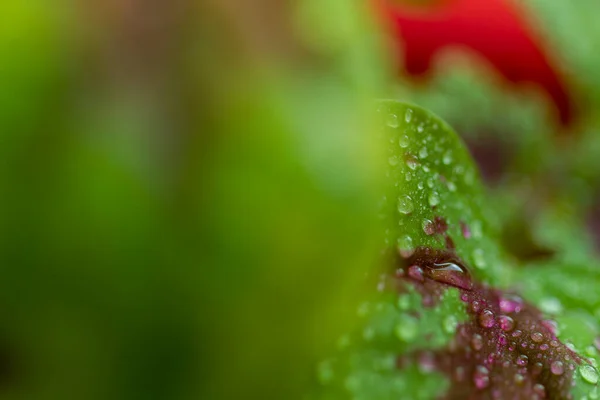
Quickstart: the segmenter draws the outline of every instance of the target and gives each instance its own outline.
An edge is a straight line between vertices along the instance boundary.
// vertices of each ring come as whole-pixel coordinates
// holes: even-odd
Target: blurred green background
[[[490,171],[488,201],[502,229],[510,229],[505,221],[526,220],[531,247],[561,249],[566,259],[590,260],[597,252],[599,178],[596,160],[600,147],[598,56],[594,50],[600,39],[593,17],[599,7],[592,1],[525,1],[524,14],[540,34],[542,46],[568,75],[567,86],[582,107],[581,118],[568,135],[548,116],[548,101],[534,88],[516,88],[497,83],[490,69],[458,48],[453,63],[444,61],[428,83],[415,83],[395,66],[394,41],[370,2],[352,0],[246,1],[144,1],[5,0],[0,4],[0,368],[0,398],[147,399],[300,398],[316,384],[315,363],[328,353],[340,334],[356,326],[356,306],[369,296],[380,267],[380,247],[384,236],[376,205],[384,190],[385,145],[375,127],[375,98],[393,98],[415,102],[441,115],[463,136],[476,158],[491,147],[501,166]]]

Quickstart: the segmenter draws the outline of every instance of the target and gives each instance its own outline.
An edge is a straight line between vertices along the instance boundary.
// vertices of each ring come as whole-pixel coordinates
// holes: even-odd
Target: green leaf
[[[433,114],[419,107],[392,101],[381,101],[379,105],[381,136],[387,147],[386,191],[381,203],[381,216],[385,226],[385,246],[394,261],[400,255],[411,262],[413,253],[425,248],[457,256],[472,275],[475,286],[470,290],[453,287],[445,288],[437,302],[426,298],[431,294],[418,283],[412,285],[406,269],[399,271],[396,279],[388,256],[381,276],[371,281],[378,294],[361,305],[357,311],[361,327],[341,337],[337,353],[323,364],[319,374],[325,398],[393,399],[398,398],[431,399],[444,395],[450,387],[449,379],[459,379],[443,373],[436,365],[435,355],[445,354],[452,343],[462,343],[456,326],[482,330],[482,311],[469,309],[475,303],[459,298],[464,295],[490,302],[495,301],[494,333],[484,337],[495,350],[488,352],[514,366],[519,352],[527,353],[531,360],[524,379],[530,379],[523,390],[511,382],[509,390],[521,390],[520,395],[535,395],[535,390],[545,390],[552,397],[570,392],[577,398],[594,395],[598,352],[593,344],[598,335],[598,315],[594,316],[600,297],[593,288],[599,272],[589,264],[568,268],[556,257],[533,266],[520,265],[504,248],[500,239],[498,215],[505,216],[511,213],[499,213],[483,188],[475,165],[461,140],[449,126]],[[524,298],[523,311],[506,311],[497,303],[517,293]],[[545,318],[557,321],[557,336],[563,342],[554,351],[548,344],[553,337]],[[482,359],[467,358],[457,367],[472,371],[485,365]],[[514,327],[501,328],[499,310],[514,317]],[[509,349],[511,341],[527,344],[528,349]],[[474,336],[467,344],[477,355],[479,350],[472,340],[482,340]],[[563,372],[557,364],[551,373],[552,362],[565,359]],[[575,386],[559,383],[572,375]],[[535,372],[536,362],[540,362],[541,375]],[[569,349],[577,350],[578,356],[572,356]],[[536,383],[546,385],[541,389],[534,387]],[[468,375],[471,385],[476,376]],[[503,374],[491,366],[492,373]],[[494,390],[484,384],[484,390]]]

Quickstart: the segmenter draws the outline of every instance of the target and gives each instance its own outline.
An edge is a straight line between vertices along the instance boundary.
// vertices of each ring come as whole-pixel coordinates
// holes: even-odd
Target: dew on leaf
[[[449,149],[445,154],[444,152],[443,158],[442,160],[444,165],[449,165],[452,161],[452,153]]]
[[[564,372],[564,364],[560,361],[554,361],[551,365],[551,370],[552,374],[557,375],[562,375]]]
[[[435,234],[435,229],[434,225],[432,221],[428,219],[424,219],[422,222],[422,228],[425,234],[428,235],[432,235],[434,232]]]
[[[405,119],[406,123],[410,123],[412,119],[413,111],[412,109],[408,108],[405,113]]]
[[[514,321],[510,316],[502,315],[498,318],[499,325],[502,330],[506,332],[511,332],[514,327]]]
[[[495,323],[495,317],[493,312],[487,309],[481,312],[478,317],[478,321],[480,326],[484,328],[491,328]]]
[[[538,342],[538,343],[542,341],[543,340],[543,336],[542,333],[538,332],[535,332],[531,334],[531,338],[534,342]]]
[[[418,281],[423,281],[424,279],[423,271],[421,267],[417,265],[413,265],[408,268],[408,276]]]
[[[426,147],[422,147],[419,152],[419,157],[420,159],[424,159],[427,158],[428,154],[427,148]]]
[[[596,369],[592,366],[587,364],[584,364],[580,366],[579,371],[581,375],[584,380],[585,381],[591,384],[596,384],[598,381],[598,373]]]
[[[527,356],[523,354],[517,358],[516,362],[518,366],[525,366],[528,364],[528,360],[529,360]]]
[[[392,156],[388,158],[388,163],[392,166],[396,166],[398,163],[398,157],[396,156]]]
[[[436,281],[449,284],[464,289],[471,289],[472,283],[470,275],[466,268],[454,262],[447,262],[443,263],[435,263],[432,265],[428,265],[425,269],[425,275]]]
[[[397,128],[399,125],[399,123],[397,115],[393,113],[389,113],[387,117],[386,124],[391,128]]]
[[[449,315],[444,318],[443,323],[443,327],[444,331],[448,334],[453,334],[456,330],[456,329],[458,322],[455,316],[453,315]]]
[[[402,257],[407,258],[411,256],[414,252],[413,241],[412,237],[408,235],[405,235],[399,238],[398,239],[398,250],[400,253]]]
[[[402,148],[407,148],[409,145],[410,144],[410,140],[408,136],[406,135],[401,135],[398,141],[399,146]]]
[[[409,214],[413,212],[415,207],[413,201],[411,197],[407,195],[405,195],[398,198],[398,202],[397,207],[398,211],[403,214]]]
[[[433,207],[437,206],[439,204],[440,200],[438,193],[434,191],[435,192],[431,192],[428,197],[428,201],[430,206]]]

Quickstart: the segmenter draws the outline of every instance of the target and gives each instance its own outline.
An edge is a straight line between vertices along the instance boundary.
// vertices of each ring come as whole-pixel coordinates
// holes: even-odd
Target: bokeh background
[[[462,136],[480,167],[489,192],[485,199],[503,232],[504,244],[514,258],[527,264],[554,257],[581,262],[596,258],[600,242],[600,122],[599,27],[595,20],[600,7],[596,1],[489,0],[387,1],[298,0],[208,1],[75,0],[33,1],[4,0],[0,8],[0,398],[147,399],[300,398],[316,383],[315,365],[343,330],[353,325],[358,301],[370,295],[368,281],[377,265],[382,233],[375,214],[385,156],[373,130],[374,98],[392,98],[416,103],[440,115]]]

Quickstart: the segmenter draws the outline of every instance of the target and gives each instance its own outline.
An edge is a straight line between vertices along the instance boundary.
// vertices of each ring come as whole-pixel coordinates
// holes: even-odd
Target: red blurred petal
[[[427,9],[411,10],[410,6],[395,4],[388,0],[376,0],[384,13],[384,17],[391,21],[395,36],[399,37],[398,44],[404,50],[406,71],[413,75],[423,74],[429,70],[432,58],[437,51],[447,46],[458,45],[467,46],[488,60],[502,76],[513,83],[530,82],[537,84],[549,95],[558,110],[561,122],[567,126],[573,119],[573,107],[571,100],[560,79],[524,22],[519,16],[517,9],[508,0],[448,0]]]

